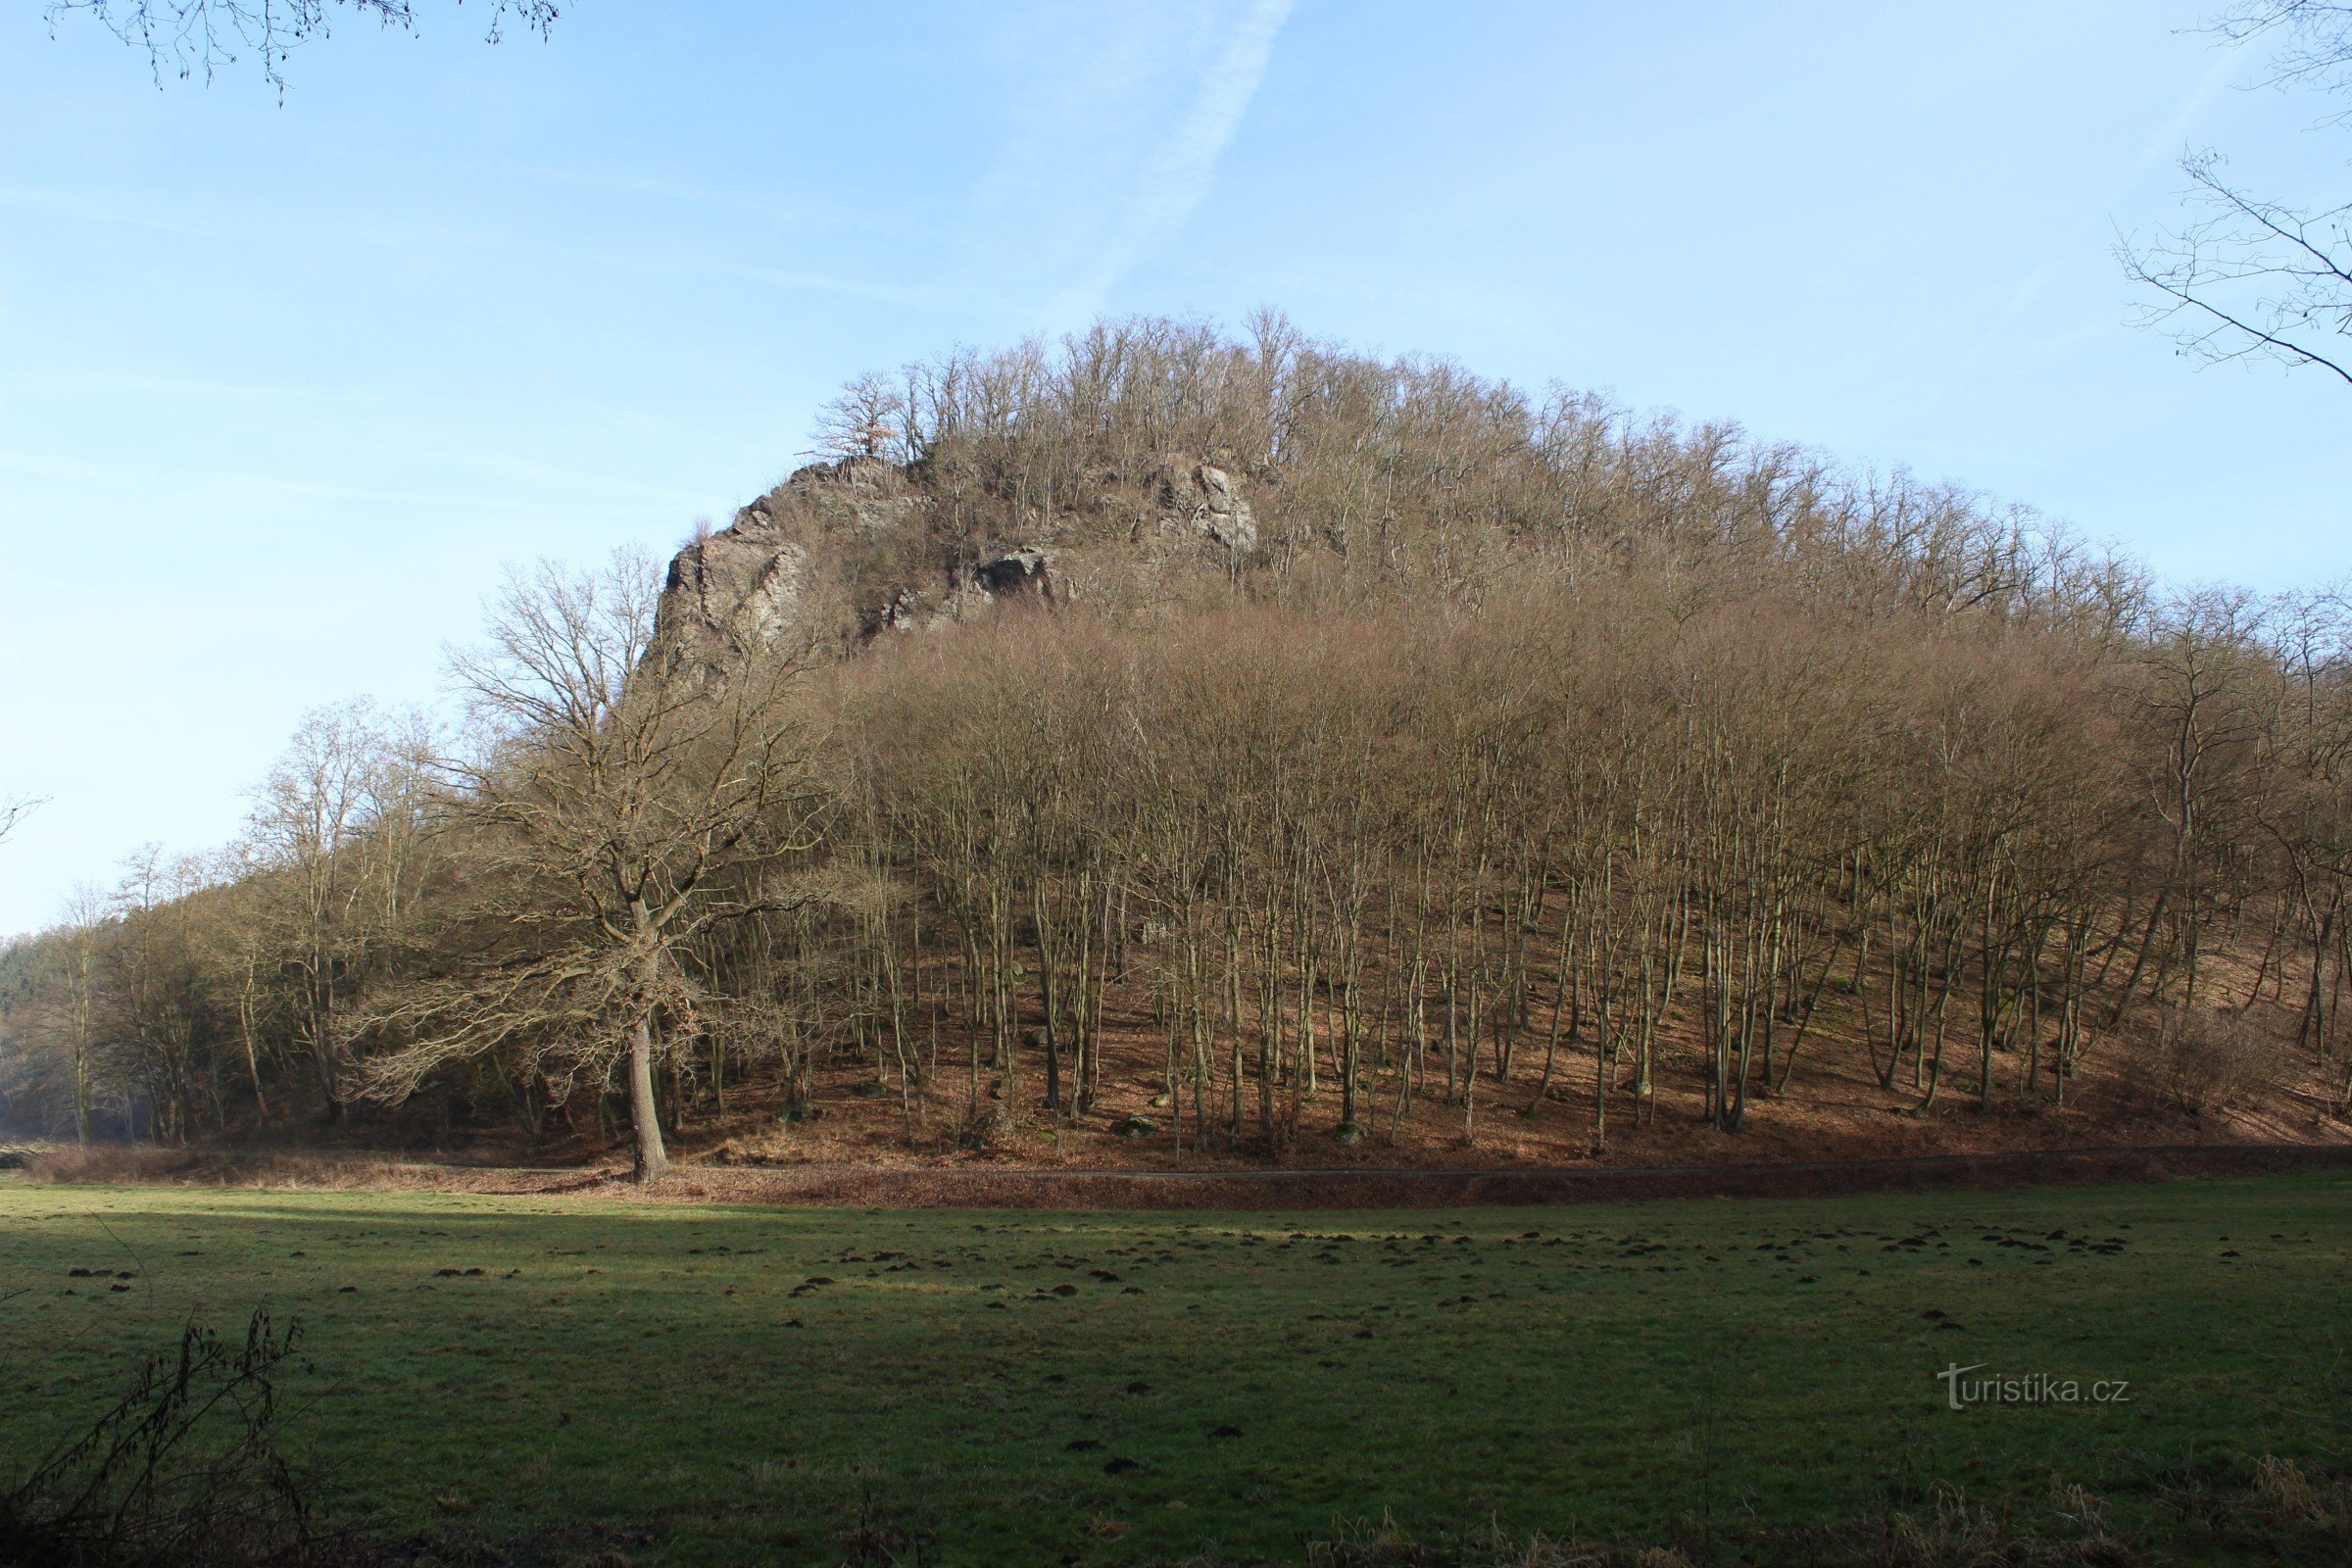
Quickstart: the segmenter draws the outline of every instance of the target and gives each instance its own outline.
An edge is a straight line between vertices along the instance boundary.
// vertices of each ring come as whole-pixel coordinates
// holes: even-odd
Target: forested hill
[[[627,1152],[646,1175],[672,1157],[1083,1160],[1641,1158],[1670,1146],[1787,1152],[2134,1137],[2343,1138],[2352,1072],[2339,1016],[2352,869],[2352,627],[2339,598],[2167,597],[2129,563],[1957,489],[1855,474],[1815,454],[1480,379],[1446,362],[1381,362],[1309,341],[1270,317],[1243,336],[1152,319],[859,379],[824,412],[817,463],[656,568],[640,560],[522,572],[454,674],[472,699],[464,732],[444,735],[358,705],[313,716],[267,781],[247,839],[223,858],[141,863],[117,895],[0,959],[0,1084],[10,1124],[28,1134],[530,1148],[538,1159]]]
[[[1098,614],[1120,619],[1215,597],[1323,612],[1395,603],[1468,607],[1525,592],[1664,592],[1672,613],[1762,597],[1816,612],[1974,617],[2105,638],[2146,630],[2157,611],[2136,568],[2015,509],[1997,509],[1958,489],[1856,476],[1810,451],[1751,443],[1736,428],[1637,420],[1599,398],[1556,389],[1539,399],[1442,362],[1380,362],[1305,341],[1270,318],[1246,341],[1160,320],[1102,324],[1082,338],[994,355],[965,354],[855,382],[822,416],[821,440],[839,461],[804,469],[679,556],[670,572],[672,619],[702,632],[721,623],[769,641],[796,625],[855,638],[961,620],[1009,592],[1086,601]]]

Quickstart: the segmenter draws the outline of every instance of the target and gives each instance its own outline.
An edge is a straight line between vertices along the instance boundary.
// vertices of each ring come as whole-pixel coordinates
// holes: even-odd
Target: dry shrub
[[[57,1184],[87,1185],[150,1184],[184,1179],[204,1159],[197,1152],[141,1145],[95,1145],[59,1149],[39,1154],[25,1163],[24,1170],[33,1180]]]
[[[2063,1520],[2094,1536],[2104,1535],[2107,1527],[2107,1506],[2105,1500],[2080,1484],[2053,1481],[2051,1503],[2054,1512]]]
[[[314,1520],[303,1480],[279,1452],[280,1424],[275,1384],[301,1339],[298,1324],[279,1330],[257,1311],[240,1345],[194,1324],[184,1330],[176,1350],[146,1359],[117,1405],[0,1493],[0,1562],[96,1568],[290,1568],[369,1562],[374,1556],[355,1542],[320,1533]]]
[[[2021,1526],[2006,1507],[1972,1506],[1961,1489],[1940,1482],[1933,1489],[1931,1512],[1895,1512],[1878,1529],[1832,1531],[1831,1539],[1843,1542],[1841,1549],[1823,1549],[1800,1559],[1809,1562],[1846,1562],[1858,1568],[2116,1568],[2148,1560],[2137,1544],[2120,1540],[2110,1531],[2106,1502],[2081,1485],[2052,1481],[2049,1507],[2058,1527],[2041,1534]]]
[[[445,1184],[435,1173],[373,1159],[338,1160],[297,1153],[242,1154],[212,1151],[129,1145],[95,1145],[48,1152],[27,1162],[25,1172],[34,1180],[63,1185],[197,1185],[323,1188],[333,1190],[405,1188]]]
[[[2324,1511],[2323,1495],[2294,1461],[2265,1454],[2257,1462],[2255,1469],[2255,1493],[2270,1506],[2289,1518],[2318,1519]]]
[[[2165,1094],[2180,1108],[2197,1116],[2227,1109],[2255,1096],[2271,1081],[2275,1051],[2243,1011],[2224,1011],[2217,1013],[2189,1012],[2179,1018],[2164,1049],[2159,1066]]]
[[[2352,1481],[2312,1475],[2294,1461],[2265,1453],[2255,1463],[2253,1494],[2267,1513],[2295,1524],[2320,1527],[2322,1532],[2339,1541],[2352,1541]]]
[[[607,1171],[587,1167],[570,1174],[297,1153],[255,1153],[144,1146],[95,1146],[46,1152],[24,1167],[30,1179],[65,1185],[164,1185],[372,1192],[466,1192],[511,1194],[573,1192],[601,1188],[610,1178]],[[684,1198],[692,1195],[682,1188],[668,1196]]]
[[[1376,1523],[1363,1518],[1336,1520],[1331,1538],[1306,1544],[1305,1561],[1309,1568],[1606,1568],[1618,1562],[1645,1568],[1688,1568],[1688,1560],[1670,1548],[1653,1548],[1629,1556],[1537,1534],[1514,1538],[1493,1522],[1436,1542],[1414,1537],[1386,1514]]]
[[[2004,1521],[1985,1508],[1972,1508],[1958,1490],[1937,1486],[1932,1515],[1894,1514],[1877,1550],[1869,1558],[1873,1568],[1973,1568],[1977,1565],[2014,1561],[2021,1544]]]

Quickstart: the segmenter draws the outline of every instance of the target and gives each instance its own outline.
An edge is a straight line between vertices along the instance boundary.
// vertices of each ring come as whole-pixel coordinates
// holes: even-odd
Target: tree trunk
[[[634,1179],[642,1183],[656,1180],[665,1171],[667,1160],[658,1114],[653,1072],[653,1048],[651,1016],[641,1016],[630,1029],[628,1084],[630,1113],[634,1142]]]

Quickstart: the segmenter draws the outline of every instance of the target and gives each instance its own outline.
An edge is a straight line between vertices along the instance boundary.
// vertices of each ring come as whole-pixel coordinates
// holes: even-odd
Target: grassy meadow
[[[1524,1209],[1259,1214],[773,1210],[582,1199],[0,1185],[0,1452],[10,1476],[105,1406],[138,1355],[171,1346],[190,1318],[236,1332],[258,1306],[304,1326],[301,1364],[283,1383],[289,1452],[326,1477],[325,1509],[418,1561],[1129,1563],[1431,1560],[1363,1545],[1367,1519],[1436,1544],[1474,1530],[1676,1545],[1693,1561],[1805,1554],[1808,1527],[1873,1530],[1968,1508],[2044,1537],[2109,1532],[2185,1561],[2240,1561],[2249,1514],[2215,1514],[2200,1497],[2249,1494],[2258,1473],[2342,1476],[2352,1455],[2352,1177],[2331,1175],[2132,1188]],[[1938,1372],[1957,1363],[2007,1376],[2128,1383],[2123,1400],[1949,1406]],[[2279,1560],[2339,1561],[2344,1538],[2282,1515],[2260,1548]]]

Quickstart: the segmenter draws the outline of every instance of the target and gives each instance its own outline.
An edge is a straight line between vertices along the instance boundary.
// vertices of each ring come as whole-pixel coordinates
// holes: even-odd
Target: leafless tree
[[[427,738],[415,718],[380,713],[365,700],[315,710],[304,717],[286,752],[256,793],[248,832],[251,867],[262,874],[278,976],[295,994],[299,1033],[329,1121],[341,1118],[344,1101],[340,1004],[359,986],[368,952],[397,914],[406,866],[401,850],[412,841],[411,800],[426,760]]]
[[[219,1126],[217,1056],[205,1049],[212,1019],[211,971],[199,933],[201,897],[208,891],[208,866],[193,858],[169,855],[152,842],[130,855],[113,895],[105,948],[108,1034],[117,1090],[124,1099],[125,1124],[133,1133],[161,1143],[184,1143],[207,1125]]]
[[[2322,371],[2352,385],[2352,204],[2303,206],[2261,197],[2227,176],[2223,155],[2208,148],[2183,160],[2193,220],[2149,241],[2123,240],[2116,251],[2130,276],[2161,297],[2140,311],[2140,323],[2168,330],[2190,356],[2212,363],[2258,358]],[[2217,18],[2211,29],[2233,45],[2263,38],[2281,41],[2267,81],[2340,96],[2352,90],[2352,7],[2337,0],[2250,0]],[[2352,107],[2330,114],[2326,123],[2341,127]]]
[[[108,912],[103,895],[86,885],[75,889],[68,901],[60,954],[60,1002],[58,1021],[72,1069],[74,1128],[77,1142],[85,1146],[91,1142],[91,1106],[96,1072],[98,970]]]
[[[617,1064],[625,1082],[639,1179],[659,1177],[667,1162],[654,1082],[660,1030],[681,1036],[697,1026],[697,992],[681,956],[706,930],[789,906],[794,896],[771,876],[783,858],[808,848],[815,805],[811,731],[798,700],[803,662],[771,648],[749,650],[720,667],[647,658],[660,578],[645,558],[623,553],[599,572],[545,565],[513,578],[493,611],[487,643],[452,654],[451,670],[478,728],[473,753],[448,760],[447,812],[465,839],[466,894],[456,902],[445,962],[384,988],[364,1025],[391,1048],[367,1064],[373,1093],[398,1101],[447,1062],[506,1050],[602,1078]]]
[[[2245,0],[2214,19],[2210,29],[2233,44],[2260,38],[2278,38],[2282,45],[2273,59],[2269,84],[2311,87],[2324,92],[2341,92],[2352,88],[2352,5],[2340,0]]]
[[[822,456],[835,459],[858,458],[905,461],[909,447],[906,425],[908,407],[906,396],[880,376],[870,373],[858,376],[819,411],[816,429],[817,449]]]

